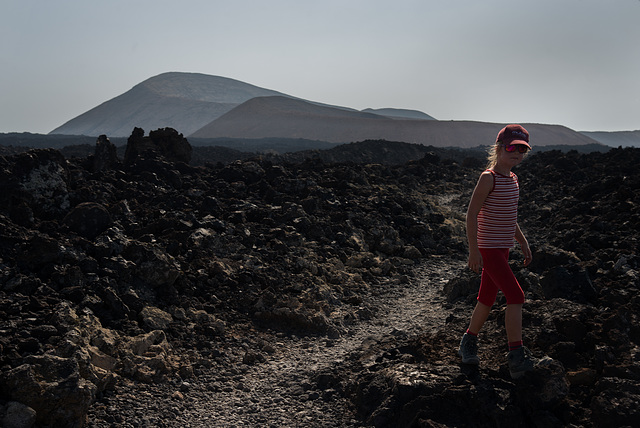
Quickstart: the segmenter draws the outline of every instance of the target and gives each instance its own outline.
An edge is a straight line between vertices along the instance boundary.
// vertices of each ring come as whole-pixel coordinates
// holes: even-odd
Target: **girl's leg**
[[[468,329],[469,332],[477,336],[477,335],[486,321],[497,295],[499,289],[489,273],[491,268],[487,269],[487,265],[491,265],[493,263],[490,251],[481,250],[483,261],[485,266],[482,271],[480,287],[479,290],[476,305],[472,314]]]
[[[515,304],[513,305],[523,304],[525,301],[524,293],[510,267],[508,262],[509,254],[509,249],[495,249],[491,250],[481,250],[484,264],[483,273],[483,281],[485,273],[489,276],[496,287],[501,290],[505,297],[508,305]],[[485,261],[485,259],[490,260],[490,264]]]
[[[496,297],[498,290],[497,286],[483,268],[481,283],[476,305],[472,314],[469,326],[466,333],[463,336],[457,353],[462,357],[463,364],[471,364],[476,365],[480,363],[477,355],[478,342],[477,335],[487,319],[494,301]]]
[[[508,341],[510,345],[517,342],[522,343],[522,304],[507,304],[505,316],[505,325],[507,336]]]
[[[505,316],[505,326],[509,345],[508,364],[511,377],[515,379],[522,377],[526,372],[534,369],[535,361],[532,357],[530,351],[522,344],[522,307],[525,300],[524,294],[513,273],[510,268],[508,261],[509,249],[504,249],[499,257],[487,257],[482,253],[484,265],[483,274],[488,273],[492,280],[500,289],[506,297],[507,305]],[[491,262],[488,266],[486,260],[491,258]],[[492,251],[492,256],[497,255]]]
[[[492,250],[481,250],[484,264],[483,275],[483,283],[486,275],[491,278],[491,282],[497,286],[502,291],[506,298],[507,302],[507,307],[505,315],[505,325],[508,341],[510,348],[522,345],[522,307],[525,299],[524,294],[508,263],[509,253],[509,249],[496,249]]]
[[[468,331],[475,335],[477,335],[487,319],[491,309],[491,306],[488,306],[478,301],[476,305],[472,314],[468,329]]]

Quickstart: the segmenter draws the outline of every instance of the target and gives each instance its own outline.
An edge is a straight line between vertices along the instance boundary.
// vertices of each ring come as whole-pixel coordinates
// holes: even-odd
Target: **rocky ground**
[[[483,163],[474,157],[457,159],[427,152],[406,163],[375,162],[375,154],[407,149],[391,142],[368,153],[369,162],[285,159],[272,156],[191,166],[192,147],[173,131],[159,131],[148,137],[134,132],[122,161],[106,138],[97,143],[94,156],[66,158],[57,150],[39,150],[0,156],[2,197],[0,249],[0,418],[5,426],[68,427],[364,426],[391,427],[486,426],[633,426],[639,418],[640,388],[638,266],[639,181],[637,149],[614,149],[606,153],[548,152],[531,155],[517,170],[522,188],[520,223],[534,250],[534,264],[524,269],[515,250],[512,265],[528,297],[524,315],[525,342],[542,363],[521,381],[511,381],[505,364],[504,302],[499,299],[481,337],[479,370],[460,365],[455,351],[472,309],[479,278],[465,269],[464,210]]]
[[[390,282],[382,285],[384,289],[369,298],[378,315],[350,325],[347,334],[333,339],[316,336],[300,336],[273,331],[258,331],[247,326],[243,334],[232,341],[232,346],[212,362],[199,369],[199,375],[187,380],[176,378],[169,382],[138,385],[133,388],[128,384],[106,397],[90,410],[91,427],[121,426],[260,427],[357,427],[365,425],[357,417],[354,404],[345,395],[340,384],[350,380],[349,375],[335,368],[380,346],[443,328],[449,309],[443,308],[442,286],[460,267],[460,263],[435,258],[416,267],[416,275],[408,283],[396,284]]]

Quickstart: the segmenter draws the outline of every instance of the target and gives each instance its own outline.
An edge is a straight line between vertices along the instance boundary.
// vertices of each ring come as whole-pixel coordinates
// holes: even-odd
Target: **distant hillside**
[[[76,117],[50,132],[50,134],[82,135],[95,136],[105,134],[111,137],[129,137],[134,127],[139,127],[147,131],[170,126],[186,136],[242,103],[257,96],[285,95],[275,91],[269,90],[228,78],[194,73],[169,72],[150,78],[135,86],[130,90]]]
[[[0,133],[0,145],[5,146],[40,148],[53,148],[57,149],[71,145],[96,144],[96,137],[77,135],[50,135],[38,134],[23,132],[25,133]],[[117,144],[114,140],[112,143]]]
[[[216,140],[221,138],[250,141],[262,150],[266,141],[274,138],[287,140],[284,146],[276,150],[295,150],[295,141],[318,142],[325,144],[341,144],[367,140],[380,140],[397,141],[442,147],[473,147],[492,143],[500,124],[462,121],[438,121],[423,112],[405,109],[389,108],[357,110],[346,107],[326,105],[302,99],[228,78],[195,73],[168,72],[145,80],[126,92],[74,118],[52,131],[49,135],[61,137],[55,144],[62,146],[74,136],[89,136],[91,141],[104,133],[114,142],[119,138],[127,139],[136,126],[148,131],[168,127],[192,139]],[[607,133],[579,133],[562,126],[530,124],[525,126],[531,131],[533,146],[584,146],[597,145],[601,141],[610,146],[627,145],[627,143],[612,142]],[[17,135],[21,145],[28,145],[24,141],[28,136]],[[50,143],[31,138],[33,145]],[[633,142],[638,135],[632,135]]]
[[[189,137],[188,141],[195,147],[206,147],[217,146],[230,148],[244,152],[263,153],[269,152],[278,153],[283,153],[310,150],[323,150],[333,148],[338,144],[321,141],[301,139],[271,138],[247,139],[220,138],[210,139],[202,139]]]
[[[301,138],[343,143],[348,140],[340,139],[343,129],[337,130],[326,129],[327,124],[339,123],[357,125],[363,122],[391,122],[392,120],[379,115],[317,105],[309,102],[277,96],[273,97],[260,97],[254,98],[242,104],[189,136],[196,138],[218,138],[222,137],[241,138],[261,138],[270,137]],[[321,139],[312,137],[312,135],[322,135]]]
[[[242,104],[189,136],[199,138],[264,138],[269,137],[292,138],[301,138],[339,143],[347,143],[368,140],[379,140],[398,141],[443,147],[475,147],[479,145],[491,144],[502,125],[482,122],[392,119],[372,113],[348,111],[317,105],[300,100],[274,96],[252,99]],[[593,139],[560,125],[524,124],[532,135],[532,145],[582,145],[598,144]]]
[[[581,133],[601,143],[611,147],[640,147],[640,129],[635,131],[604,132],[589,132],[583,131]]]
[[[427,120],[436,120],[436,119],[420,111],[415,110],[401,109],[390,108],[374,109],[369,108],[361,111],[368,113],[372,113],[384,116],[391,118],[412,119]]]

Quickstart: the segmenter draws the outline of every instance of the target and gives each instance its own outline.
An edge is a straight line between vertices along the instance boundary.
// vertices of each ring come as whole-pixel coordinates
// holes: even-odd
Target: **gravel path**
[[[156,385],[131,385],[127,388],[120,387],[112,397],[105,397],[93,406],[90,412],[90,427],[316,427],[357,427],[362,426],[354,417],[350,404],[331,388],[317,389],[317,375],[327,371],[367,344],[392,336],[414,335],[431,331],[443,326],[447,313],[443,304],[442,287],[462,266],[462,262],[433,256],[416,267],[414,277],[404,284],[387,284],[374,298],[379,310],[373,319],[349,326],[349,334],[335,340],[313,337],[298,338],[279,334],[273,339],[256,332],[255,336],[230,338],[232,345],[207,362],[210,366],[200,370],[189,380]]]

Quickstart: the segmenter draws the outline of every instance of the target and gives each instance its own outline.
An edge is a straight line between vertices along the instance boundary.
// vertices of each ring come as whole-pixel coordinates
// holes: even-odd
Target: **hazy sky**
[[[526,122],[561,124],[580,131],[640,130],[640,0],[153,0],[0,0],[0,132],[23,132],[46,133],[78,115],[126,91],[150,77],[169,71],[195,72],[223,76],[309,100],[359,109],[391,107],[420,110],[440,120],[472,120],[501,123]]]

